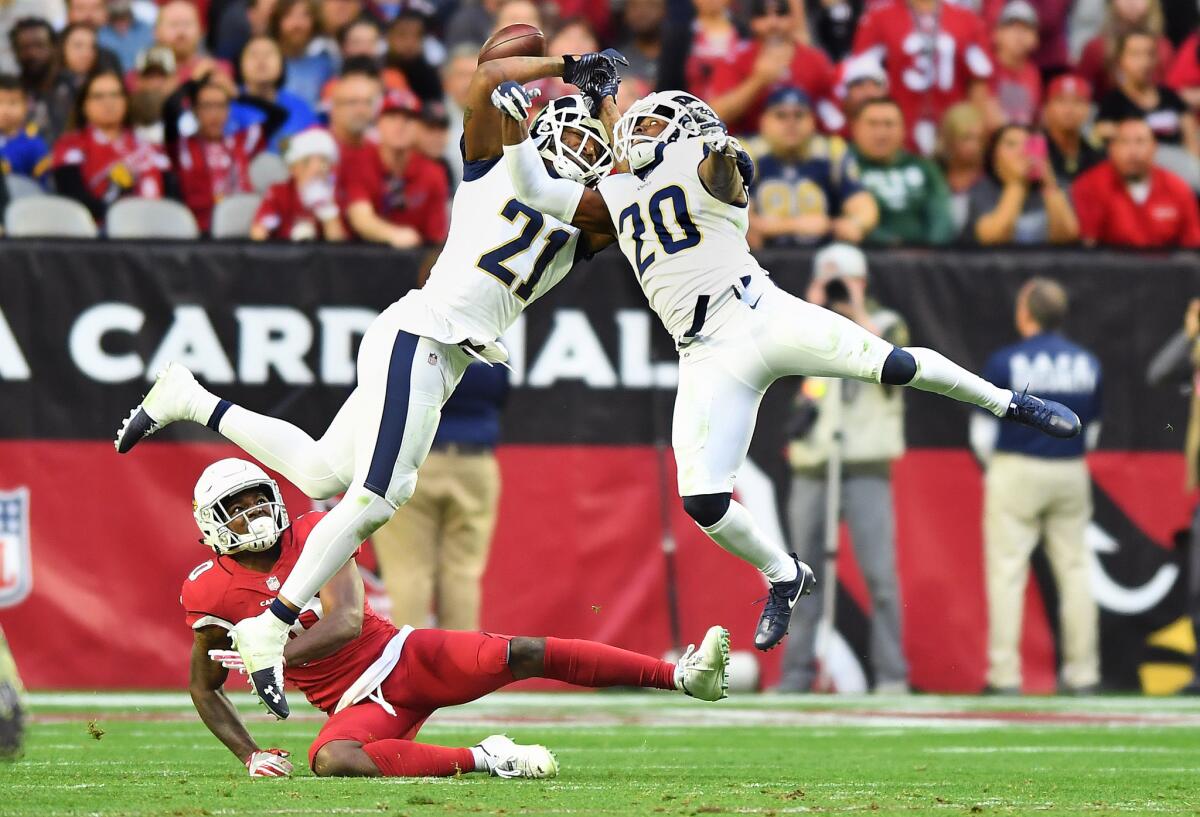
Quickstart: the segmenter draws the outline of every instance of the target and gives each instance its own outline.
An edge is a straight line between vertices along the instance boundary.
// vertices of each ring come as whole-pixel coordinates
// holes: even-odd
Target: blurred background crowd
[[[709,102],[758,159],[750,237],[753,246],[818,244],[830,240],[878,246],[959,244],[1200,246],[1200,27],[1197,3],[1175,0],[467,0],[0,0],[0,154],[7,179],[0,196],[17,202],[51,192],[82,207],[24,203],[6,219],[9,233],[197,237],[378,242],[397,247],[437,246],[446,235],[448,203],[462,171],[459,143],[463,105],[480,46],[497,28],[520,22],[542,27],[553,56],[617,46],[628,59],[619,105],[658,89],[685,89]],[[542,81],[543,101],[570,91],[559,80]],[[146,206],[146,199],[180,205]]]

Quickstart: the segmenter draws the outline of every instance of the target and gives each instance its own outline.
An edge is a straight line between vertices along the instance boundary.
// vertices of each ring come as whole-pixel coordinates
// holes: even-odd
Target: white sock
[[[474,760],[475,771],[487,774],[491,774],[493,761],[491,757],[478,746],[469,747]]]
[[[726,514],[714,525],[701,528],[722,548],[759,569],[771,582],[790,581],[796,578],[798,570],[794,560],[782,549],[765,538],[746,508],[732,499]]]
[[[917,373],[907,385],[925,391],[939,394],[984,408],[999,417],[1004,417],[1012,401],[1013,393],[1009,390],[995,386],[977,375],[957,365],[940,353],[932,349],[917,347],[906,347],[905,351],[913,355],[917,363]]]
[[[234,404],[225,413],[218,425],[219,432],[267,467],[280,473],[311,498],[321,499],[336,495],[345,487],[323,455],[320,445],[302,429],[284,420],[253,412]],[[207,415],[199,422],[206,422]]]
[[[363,542],[376,530],[389,520],[395,508],[383,498],[360,485],[350,489],[339,503],[322,518],[311,531],[295,566],[277,595],[301,610],[354,554]]]
[[[682,667],[677,663],[674,670],[673,678],[674,688],[678,691],[684,691],[683,684],[683,674]]]

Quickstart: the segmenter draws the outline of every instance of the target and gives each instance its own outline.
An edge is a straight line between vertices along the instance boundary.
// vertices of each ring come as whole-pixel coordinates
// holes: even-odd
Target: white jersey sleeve
[[[402,326],[410,332],[448,343],[457,343],[467,338],[488,342],[501,336],[526,307],[558,283],[574,265],[581,231],[517,200],[502,157],[465,163],[464,179],[454,195],[448,237],[424,287],[410,292],[398,302]]]
[[[699,176],[698,167],[705,155],[702,140],[689,137],[665,146],[656,162],[638,173],[615,174],[600,181],[599,188],[617,231],[620,248],[629,261],[650,304],[670,334],[678,340],[686,336],[704,316],[705,309],[718,306],[718,300],[726,297],[739,278],[766,274],[751,254],[747,243],[748,207],[725,203],[708,192]]]

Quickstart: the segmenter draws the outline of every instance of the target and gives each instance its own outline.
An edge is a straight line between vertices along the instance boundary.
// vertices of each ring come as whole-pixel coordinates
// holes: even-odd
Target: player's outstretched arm
[[[324,611],[320,620],[288,643],[284,651],[285,664],[294,666],[329,656],[359,636],[362,632],[364,604],[364,586],[356,562],[351,558],[318,593]]]
[[[226,746],[244,764],[260,748],[248,732],[237,710],[224,693],[222,688],[229,672],[220,664],[210,659],[209,650],[232,650],[232,643],[225,630],[217,626],[209,626],[195,630],[190,665],[189,691],[194,705],[201,719],[212,734]]]
[[[587,232],[603,236],[616,236],[616,231],[602,195],[575,181],[550,176],[541,157],[529,136],[525,121],[533,95],[515,82],[505,82],[492,94],[492,103],[507,121],[500,128],[506,165],[518,199],[536,209]]]

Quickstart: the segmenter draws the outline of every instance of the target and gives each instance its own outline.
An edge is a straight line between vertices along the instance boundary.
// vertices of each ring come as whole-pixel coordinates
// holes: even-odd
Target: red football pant
[[[471,702],[515,681],[507,664],[510,637],[483,633],[424,629],[413,631],[405,642],[399,663],[382,685],[383,696],[395,709],[394,717],[374,701],[363,701],[330,717],[309,750],[310,767],[319,749],[330,741],[344,740],[358,742],[385,776],[447,776],[475,770],[470,750],[414,743],[413,739],[422,725],[436,709]],[[591,641],[546,638],[543,677],[586,686],[622,685],[674,689],[674,664]]]

